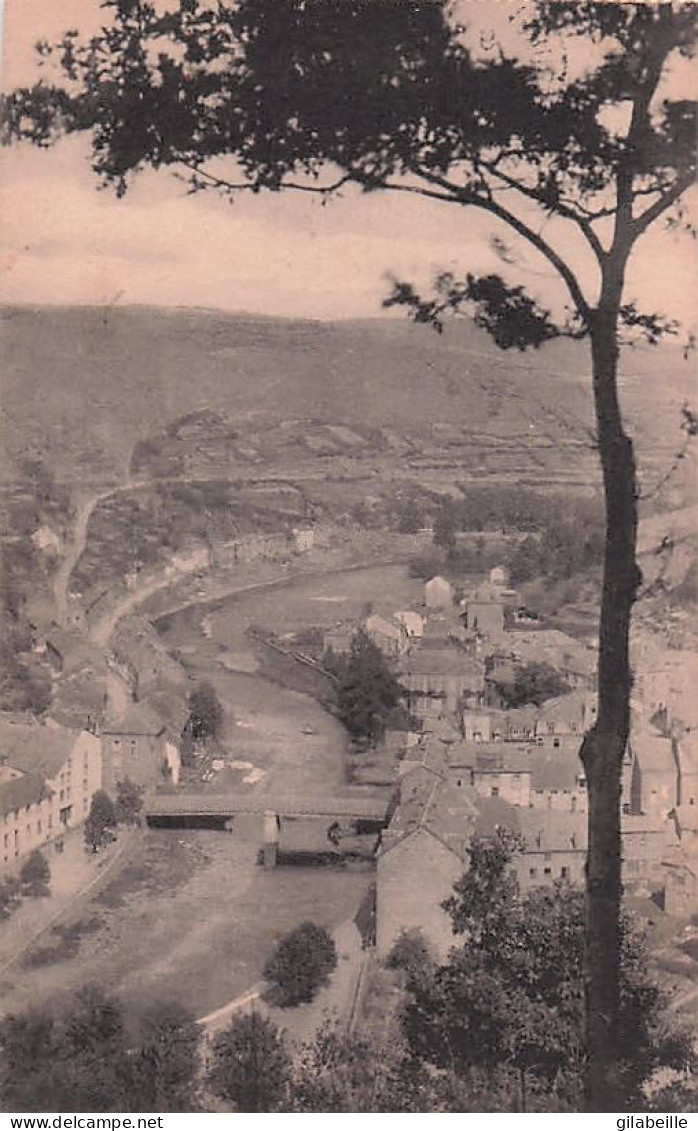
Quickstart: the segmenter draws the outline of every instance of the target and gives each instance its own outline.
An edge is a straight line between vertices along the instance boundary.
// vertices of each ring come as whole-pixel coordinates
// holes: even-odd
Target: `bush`
[[[270,1021],[254,1013],[235,1016],[227,1028],[215,1038],[212,1050],[212,1065],[208,1078],[209,1087],[214,1094],[232,1105],[235,1111],[247,1113],[273,1112],[279,1109],[284,1099],[291,1070],[291,1061],[281,1031]]]
[[[312,1000],[316,992],[337,965],[337,951],[333,940],[325,929],[311,922],[305,922],[282,939],[264,969],[264,977],[276,987],[278,1004],[287,1007]]]
[[[23,895],[34,897],[49,895],[51,874],[49,864],[41,851],[36,848],[30,855],[22,866],[20,874],[21,890]]]
[[[119,824],[137,824],[139,820],[139,815],[142,808],[144,788],[127,777],[116,783],[116,791],[115,814]]]
[[[403,970],[409,982],[422,974],[434,968],[436,964],[432,950],[427,939],[419,928],[402,929],[398,936],[386,960],[386,966],[390,969]]]
[[[7,876],[4,881],[0,882],[0,921],[4,921],[10,917],[18,902],[20,886],[16,878],[12,876]]]

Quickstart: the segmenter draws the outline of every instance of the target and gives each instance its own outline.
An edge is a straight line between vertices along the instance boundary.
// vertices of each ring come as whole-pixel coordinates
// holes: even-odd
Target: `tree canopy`
[[[339,717],[353,739],[375,744],[384,732],[389,716],[401,705],[403,691],[381,650],[365,631],[360,630],[353,637],[348,655],[325,657],[325,662],[338,677],[337,702]]]
[[[460,942],[443,966],[417,965],[410,981],[412,999],[405,1011],[405,1031],[414,1052],[423,1060],[464,1074],[476,1067],[497,1073],[507,1064],[530,1076],[529,1086],[559,1091],[559,1100],[578,1111],[581,1098],[582,1072],[586,1054],[584,1039],[584,893],[566,882],[521,892],[510,866],[512,856],[521,846],[516,836],[503,830],[491,837],[475,837],[470,847],[470,865],[446,904]],[[642,1103],[642,1086],[659,1066],[682,1068],[691,1060],[690,1036],[675,1025],[671,1034],[663,1019],[667,1001],[649,975],[643,941],[630,919],[622,917],[622,952],[619,1013],[616,1033],[621,1053],[616,1086],[628,1105]]]

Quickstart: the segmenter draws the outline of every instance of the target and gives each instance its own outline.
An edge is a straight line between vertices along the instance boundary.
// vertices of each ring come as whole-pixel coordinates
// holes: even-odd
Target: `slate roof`
[[[7,721],[3,719],[0,723],[0,753],[8,764],[21,770],[27,774],[34,774],[50,779],[56,775],[65,763],[75,744],[80,732],[62,727],[50,720],[44,724],[20,724]]]
[[[524,772],[530,768],[531,754],[529,746],[523,743],[497,741],[472,743],[462,742],[452,748],[449,758],[450,768],[468,767],[486,770],[509,772]]]
[[[557,810],[539,810],[516,807],[500,798],[480,798],[476,799],[477,815],[474,829],[479,835],[492,836],[498,829],[507,828],[519,833],[524,841],[528,852],[586,851],[587,841],[587,814]]]
[[[584,775],[584,769],[578,755],[580,739],[576,745],[550,749],[532,747],[529,753],[529,759],[531,774],[531,788],[535,790],[548,789],[574,789],[577,785],[578,774]]]
[[[111,735],[137,735],[158,736],[164,731],[165,725],[160,715],[145,703],[135,703],[130,705],[126,713],[116,721],[112,721],[104,727],[104,733]]]
[[[484,676],[484,666],[482,662],[457,647],[430,647],[425,641],[411,653],[404,663],[403,670],[406,675],[429,675],[462,676],[473,678],[482,683]]]
[[[380,855],[384,855],[404,839],[421,829],[431,834],[460,859],[465,859],[467,846],[474,826],[476,814],[474,800],[469,791],[456,786],[424,768],[420,768],[404,776],[400,784],[400,800],[388,827],[382,835]]]
[[[0,783],[0,814],[5,815],[23,808],[28,805],[40,802],[45,798],[51,796],[52,792],[45,783],[42,777],[35,774],[25,774]]]

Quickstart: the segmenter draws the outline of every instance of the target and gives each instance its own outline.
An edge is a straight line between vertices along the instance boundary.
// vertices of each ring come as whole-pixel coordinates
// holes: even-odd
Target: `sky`
[[[47,151],[20,145],[0,153],[0,235],[1,245],[0,300],[6,303],[134,303],[221,308],[296,317],[328,319],[379,316],[391,274],[424,284],[440,269],[481,272],[502,269],[491,239],[496,234],[519,252],[521,278],[544,301],[556,307],[562,294],[544,262],[480,212],[384,193],[362,194],[353,188],[324,207],[318,199],[289,193],[240,196],[233,205],[211,193],[188,196],[185,185],[167,171],[143,173],[123,200],[118,200],[110,190],[101,190],[89,166],[87,141],[73,136]],[[37,81],[34,43],[40,38],[52,39],[71,26],[90,33],[100,23],[99,0],[4,0],[3,88]],[[698,308],[698,261],[692,244],[652,233],[631,265],[628,291],[644,305],[692,321]],[[464,5],[472,18],[484,20],[493,6],[484,1]],[[591,287],[593,272],[583,262],[579,270]],[[545,228],[550,239],[560,235],[553,222]],[[516,4],[502,4],[500,11],[512,12]]]

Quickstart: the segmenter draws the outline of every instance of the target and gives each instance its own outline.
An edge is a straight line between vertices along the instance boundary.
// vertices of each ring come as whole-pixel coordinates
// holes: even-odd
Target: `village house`
[[[503,636],[507,620],[506,611],[508,606],[499,589],[487,581],[479,586],[472,595],[466,598],[464,608],[464,619],[465,627],[489,639],[498,639]]]
[[[409,647],[409,638],[405,628],[401,625],[390,621],[376,613],[372,613],[364,620],[364,630],[369,637],[380,649],[387,656],[396,657],[405,653]]]
[[[678,771],[674,745],[670,738],[648,728],[632,730],[628,745],[629,770],[626,774],[626,787],[630,790],[623,799],[625,811],[633,816],[646,815],[664,821],[678,803]]]
[[[407,635],[410,640],[418,640],[422,638],[424,634],[425,620],[420,614],[412,610],[400,610],[394,614],[394,620],[403,627]]]
[[[678,776],[677,785],[677,805],[689,809],[694,807],[698,813],[698,734],[688,731],[675,738],[673,744]]]
[[[450,778],[459,788],[470,787],[478,797],[500,797],[512,805],[528,807],[530,802],[531,773],[529,748],[525,745],[498,742],[472,744],[461,743],[453,747],[450,753],[448,770]]]
[[[569,812],[586,812],[588,804],[585,770],[579,758],[579,740],[565,742],[559,747],[540,748],[536,745],[529,748],[529,757],[531,773],[529,806],[538,810],[549,810]]]
[[[596,696],[588,691],[577,689],[568,694],[549,699],[538,708],[535,729],[535,735],[582,735],[596,722],[597,706]]]
[[[514,625],[511,631],[507,633],[507,646],[518,663],[543,662],[556,669],[572,689],[578,689],[589,692],[597,692],[597,669],[598,663],[596,650],[588,647],[560,630],[540,628],[534,629]]]
[[[45,723],[25,723],[3,720],[0,724],[0,778],[3,830],[3,863],[8,864],[82,822],[87,816],[93,794],[102,786],[102,765],[100,743],[93,733],[63,728],[51,720]]]
[[[23,857],[48,843],[63,828],[57,823],[55,796],[42,777],[32,774],[23,774],[0,763],[0,834],[2,838],[2,871],[9,871],[21,862]]]
[[[425,720],[439,715],[455,713],[464,699],[481,697],[484,685],[484,666],[479,660],[445,641],[439,642],[433,641],[428,647],[424,641],[403,659],[399,675],[400,683],[406,688],[408,709],[412,713]]]
[[[582,813],[544,812],[514,806],[499,797],[492,798],[480,797],[477,802],[476,832],[483,836],[490,836],[505,828],[519,834],[525,847],[513,857],[512,866],[522,892],[550,884],[557,880],[565,880],[579,884],[583,883],[587,840],[586,816]]]
[[[104,769],[104,787],[112,793],[117,782],[128,778],[139,785],[152,786],[166,779],[177,783],[180,765],[179,752],[175,744],[168,739],[164,722],[147,704],[134,703],[119,720],[106,722],[102,732],[102,746]]]
[[[441,576],[437,575],[429,580],[425,585],[425,603],[428,609],[447,609],[451,607],[453,603],[453,588],[449,582]]]
[[[376,941],[378,954],[382,959],[388,955],[403,930],[419,929],[438,958],[444,960],[455,943],[450,916],[441,907],[467,866],[467,850],[476,814],[472,799],[465,791],[455,791],[439,773],[421,766],[403,776],[400,785],[400,800],[389,826],[382,835],[377,857],[376,902]]]
[[[675,829],[670,822],[659,819],[655,816],[633,815],[623,814],[621,831],[622,871],[624,889],[635,894],[648,895],[664,886],[666,878],[663,862],[668,852],[676,846],[678,840]]]

